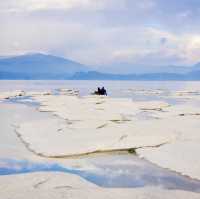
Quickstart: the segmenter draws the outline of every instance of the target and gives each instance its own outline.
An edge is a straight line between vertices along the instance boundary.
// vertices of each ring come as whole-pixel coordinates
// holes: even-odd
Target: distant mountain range
[[[18,56],[12,57],[0,58],[0,79],[64,79],[70,77],[75,73],[80,71],[85,72],[89,70],[89,67],[88,67],[77,62],[76,62],[63,58],[50,55],[46,55],[38,53],[39,54],[29,54]]]
[[[190,72],[192,67],[183,66],[169,65],[162,66],[146,65],[138,65],[127,63],[119,63],[115,64],[101,67],[97,67],[96,71],[104,73],[121,74],[141,74],[160,73],[175,73],[182,74]]]
[[[81,72],[76,73],[69,79],[78,80],[126,80],[145,81],[151,81],[155,80],[160,81],[169,81],[173,80],[180,81],[185,81],[200,80],[200,70],[198,71],[196,71],[184,74],[170,73],[155,73],[135,74],[114,74],[95,72],[97,71]]]
[[[102,73],[102,70],[97,71],[93,71],[87,66],[71,60],[59,57],[38,53],[36,54],[28,54],[19,56],[7,57],[0,57],[0,79],[55,79],[84,80],[186,80],[200,80],[200,63],[190,67],[175,66],[157,67],[148,67],[148,70],[140,70],[135,67],[133,65],[134,72],[130,74],[125,74],[124,69],[126,69],[126,67],[131,68],[131,65],[125,66],[121,65],[115,66],[124,70],[120,74],[107,72],[105,68]],[[114,67],[113,69],[110,71],[114,71]]]

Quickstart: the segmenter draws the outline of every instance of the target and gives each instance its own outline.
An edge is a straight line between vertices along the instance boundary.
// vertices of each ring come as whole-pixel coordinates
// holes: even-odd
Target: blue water
[[[66,88],[80,90],[81,94],[85,95],[90,93],[98,87],[105,86],[107,89],[109,95],[115,97],[115,96],[120,97],[130,97],[134,94],[126,91],[130,89],[153,90],[157,90],[161,89],[166,93],[170,91],[182,90],[183,89],[190,90],[188,89],[200,90],[200,82],[198,81],[185,82],[183,81],[127,81],[71,81],[67,80],[59,81],[32,80],[0,80],[0,91],[19,90],[30,91],[32,90],[37,91],[41,91],[54,90],[60,88]]]
[[[165,101],[171,104],[177,104],[184,103],[184,100],[171,98],[171,97],[167,98],[170,94],[172,92],[179,90],[185,89],[189,89],[200,90],[200,82],[186,82],[164,81],[160,82],[156,81],[113,81],[71,81],[67,80],[59,81],[32,80],[31,80],[0,80],[0,91],[11,91],[15,90],[32,91],[51,91],[55,94],[59,94],[58,89],[63,88],[79,90],[81,96],[89,95],[90,94],[99,87],[104,86],[107,90],[108,96],[113,97],[131,98],[134,101],[145,101],[156,100]],[[34,105],[38,105],[37,102],[31,101],[30,97],[21,97],[14,99],[11,98],[11,101],[16,102],[24,103],[23,100],[30,99],[30,101],[25,104]],[[136,91],[151,91],[153,90],[162,91],[163,93],[159,95],[153,94],[141,94]]]
[[[30,106],[38,106],[41,104],[39,103],[33,99],[32,98],[31,96],[19,96],[17,97],[9,98],[9,100],[6,100],[7,102],[14,103],[24,104]]]
[[[106,160],[112,159],[113,163],[106,163],[105,158],[100,160],[101,163],[96,163],[96,169],[80,169],[66,168],[58,164],[36,163],[31,162],[26,160],[22,160],[4,159],[0,161],[0,175],[20,174],[24,173],[41,172],[41,171],[46,172],[61,172],[73,174],[77,175],[99,186],[104,187],[110,187],[115,188],[119,187],[126,188],[133,188],[149,186],[159,186],[165,189],[173,189],[191,191],[200,193],[200,181],[190,179],[173,172],[157,167],[154,165],[133,155],[125,155],[132,160],[131,164],[124,164],[124,161],[120,162],[120,155],[115,155],[114,158],[108,156]],[[121,159],[125,160],[123,155]],[[101,161],[104,160],[104,163]]]

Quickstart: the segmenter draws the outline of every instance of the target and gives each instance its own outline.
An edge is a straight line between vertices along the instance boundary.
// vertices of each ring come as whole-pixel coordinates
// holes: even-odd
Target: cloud
[[[76,60],[85,64],[94,65],[110,65],[121,62],[125,62],[130,64],[145,65],[192,64],[199,61],[200,53],[200,30],[199,26],[200,12],[199,8],[200,2],[196,0],[179,0],[175,1],[169,0],[167,4],[165,0],[66,0],[9,0],[0,2],[0,21],[1,25],[0,38],[0,55],[27,53],[28,52],[44,52],[66,57]]]
[[[116,0],[117,1],[111,0],[6,0],[8,1],[4,1],[0,2],[0,8],[1,12],[29,12],[45,10],[69,10],[73,9],[86,10],[93,10],[91,11],[98,10],[108,10],[112,9],[116,10],[124,8],[125,4],[123,0],[122,1]]]

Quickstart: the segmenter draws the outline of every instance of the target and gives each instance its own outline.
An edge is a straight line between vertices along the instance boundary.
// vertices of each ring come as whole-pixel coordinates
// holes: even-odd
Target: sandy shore
[[[115,99],[107,97],[89,96],[84,97],[70,96],[66,94],[57,96],[40,94],[42,95],[32,95],[33,99],[41,104],[38,111],[46,112],[50,112],[58,117],[50,119],[23,123],[18,125],[17,131],[21,138],[27,145],[29,149],[44,157],[67,157],[103,151],[109,151],[131,149],[135,149],[140,156],[144,157],[162,167],[170,169],[196,179],[200,179],[200,161],[198,157],[194,155],[200,148],[198,144],[200,137],[199,131],[200,127],[199,118],[200,111],[199,107],[190,103],[171,105],[163,101],[135,102],[129,99]],[[191,162],[195,162],[198,166],[194,166]]]
[[[21,91],[1,93],[0,98],[2,100],[17,96],[28,96],[40,103],[39,111],[51,116],[38,119],[38,115],[31,117],[27,111],[27,119],[20,120],[16,118],[8,121],[4,118],[5,123],[12,125],[4,127],[11,131],[14,129],[17,136],[19,145],[17,147],[21,147],[21,154],[15,154],[11,148],[7,152],[3,151],[0,154],[8,154],[19,159],[27,157],[36,161],[47,161],[51,158],[69,166],[78,165],[90,165],[83,160],[73,160],[69,158],[91,153],[114,151],[120,151],[134,149],[138,155],[162,167],[196,179],[200,179],[200,161],[196,153],[200,148],[199,144],[200,138],[199,130],[200,126],[199,120],[200,114],[200,110],[198,106],[189,102],[184,104],[170,104],[163,101],[150,101],[142,102],[125,99],[93,96],[79,97],[76,92],[66,91],[62,91],[60,95],[53,95],[49,92],[30,92],[25,93]],[[91,196],[97,198],[103,197],[112,198],[177,198],[200,198],[199,194],[190,192],[181,191],[165,190],[161,188],[149,187],[134,189],[107,189],[99,187],[71,174],[51,173],[34,173],[30,174],[25,174],[6,176],[0,176],[0,183],[1,185],[0,192],[3,198],[28,198],[28,193],[32,193],[32,198],[61,198],[64,196],[69,196],[69,198],[91,198]],[[192,99],[190,93],[184,92],[184,99]],[[15,184],[17,180],[21,180],[25,183]],[[0,112],[2,116],[8,114],[7,112]],[[63,161],[62,159],[67,157],[70,159]],[[180,96],[180,92],[175,95]],[[196,101],[199,97],[194,97]],[[27,194],[24,190],[28,190]]]

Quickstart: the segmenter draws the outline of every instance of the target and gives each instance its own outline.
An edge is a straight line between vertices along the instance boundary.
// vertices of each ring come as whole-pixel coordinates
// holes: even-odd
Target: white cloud
[[[124,9],[126,4],[124,0],[8,0],[4,1],[0,1],[0,11],[3,12],[29,12],[45,10],[66,10],[75,9],[90,10],[94,11],[95,10],[120,9]]]
[[[173,64],[171,65],[180,64],[185,64],[189,65],[200,61],[200,35],[190,34],[182,34],[182,35],[159,30],[159,29],[148,28],[139,31],[138,34],[141,38],[137,38],[137,42],[133,41],[132,45],[127,46],[116,49],[112,52],[113,61],[120,62],[126,62],[135,64],[150,65],[162,65]],[[165,37],[165,45],[160,41]],[[145,44],[145,39],[149,44]],[[132,29],[132,33],[136,33]]]
[[[166,3],[161,5],[162,0],[59,0],[7,0],[5,1],[0,1],[0,22],[1,26],[0,37],[0,55],[11,54],[15,54],[40,51],[41,52],[51,53],[67,57],[89,65],[107,65],[119,62],[126,62],[130,63],[151,65],[186,64],[192,64],[199,61],[200,53],[200,37],[197,30],[189,29],[186,25],[182,21],[193,16],[191,12],[192,8],[185,8],[174,13],[174,9],[170,14],[170,7]],[[172,7],[178,9],[178,1],[172,5]],[[176,20],[183,26],[176,26]],[[165,8],[168,12],[162,12]]]

